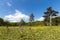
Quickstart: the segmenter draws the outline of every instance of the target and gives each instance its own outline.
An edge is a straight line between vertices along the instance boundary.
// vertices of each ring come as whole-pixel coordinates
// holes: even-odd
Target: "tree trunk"
[[[51,19],[52,19],[50,14],[50,27],[53,26],[51,24],[52,20]]]

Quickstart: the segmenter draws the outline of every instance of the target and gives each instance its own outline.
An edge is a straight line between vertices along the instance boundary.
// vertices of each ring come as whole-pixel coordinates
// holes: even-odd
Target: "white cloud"
[[[8,6],[12,6],[12,4],[8,2],[7,3]]]
[[[57,16],[52,16],[52,18],[55,18],[59,16]]]
[[[41,17],[36,20],[38,21],[44,21],[44,17]]]
[[[13,14],[6,15],[4,18],[4,20],[7,20],[11,22],[17,22],[21,20],[21,19],[28,20],[29,18],[29,16],[24,14],[18,10],[14,10],[17,11]]]
[[[41,18],[36,19],[36,21],[44,21],[45,18],[43,17],[39,17]],[[52,18],[55,18],[59,16],[57,16],[52,16]]]

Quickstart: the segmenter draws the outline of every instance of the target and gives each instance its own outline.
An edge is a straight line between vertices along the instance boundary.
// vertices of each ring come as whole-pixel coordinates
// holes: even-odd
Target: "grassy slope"
[[[30,27],[32,28],[28,27],[21,27],[23,28],[15,27],[16,28],[12,27],[9,27],[8,29],[5,27],[0,27],[0,40],[60,40],[60,27],[43,27],[37,26],[39,27]]]

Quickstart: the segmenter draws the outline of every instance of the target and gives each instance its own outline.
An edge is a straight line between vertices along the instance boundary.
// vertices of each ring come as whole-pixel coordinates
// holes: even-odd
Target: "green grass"
[[[0,27],[0,40],[60,40],[60,27],[58,26],[59,27],[55,26],[51,27],[42,26],[44,27],[38,26],[36,27],[20,27],[22,28],[16,27],[10,27],[8,28],[4,27]]]

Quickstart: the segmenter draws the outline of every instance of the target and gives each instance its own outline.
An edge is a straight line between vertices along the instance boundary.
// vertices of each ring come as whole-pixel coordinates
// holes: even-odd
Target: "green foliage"
[[[1,17],[0,19],[0,25],[1,27],[4,23],[4,21]]]
[[[20,27],[22,28],[14,27],[9,27],[8,29],[5,27],[1,27],[0,30],[0,40],[60,40],[60,30],[59,32],[60,28],[60,27],[40,27],[39,25],[39,28],[35,27],[37,28],[34,27],[30,29],[28,28],[30,27]]]
[[[9,26],[18,26],[19,24],[19,22],[10,22]]]
[[[4,21],[4,25],[7,26],[11,23],[8,21]]]
[[[52,21],[52,25],[55,26],[53,25],[58,26],[60,25],[60,17],[55,17],[57,18],[53,18]]]
[[[20,26],[24,26],[25,24],[25,22],[22,18],[19,25]]]

